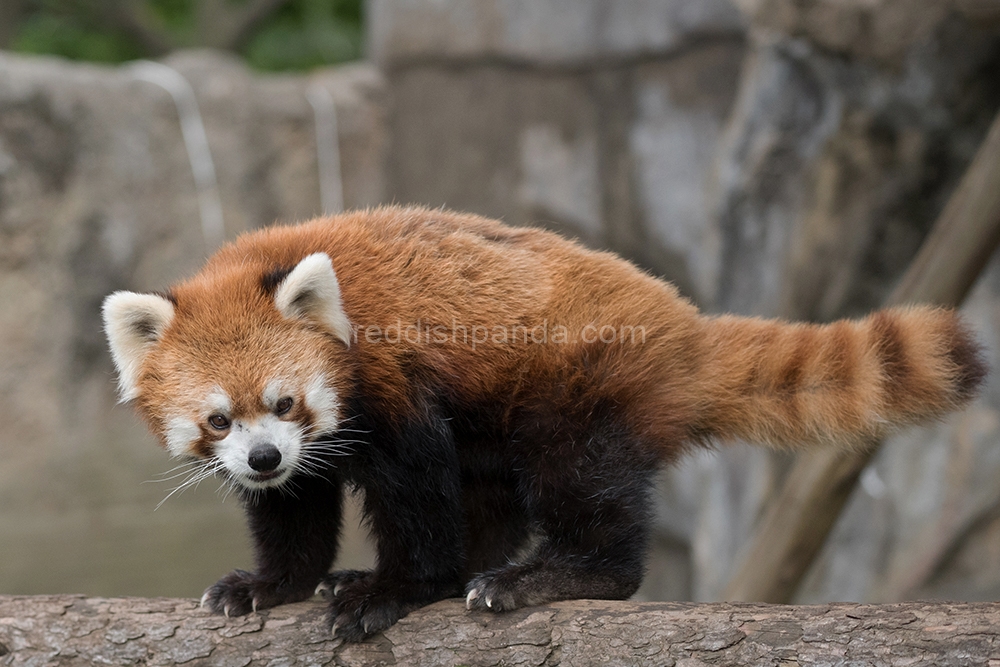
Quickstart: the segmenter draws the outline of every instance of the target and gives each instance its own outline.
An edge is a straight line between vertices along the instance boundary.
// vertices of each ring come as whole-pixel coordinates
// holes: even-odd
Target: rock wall
[[[369,3],[369,53],[386,74],[391,96],[389,128],[394,152],[387,176],[388,193],[395,199],[472,210],[519,224],[541,224],[576,236],[595,246],[612,248],[680,284],[689,295],[710,304],[716,290],[719,240],[712,230],[707,192],[715,146],[733,100],[744,50],[741,16],[726,0],[651,2],[643,0],[450,0],[446,2],[375,0]]]

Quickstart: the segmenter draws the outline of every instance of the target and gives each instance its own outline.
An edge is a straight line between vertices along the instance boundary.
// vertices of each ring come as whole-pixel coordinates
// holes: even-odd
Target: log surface
[[[447,600],[415,612],[384,633],[361,644],[344,644],[327,636],[322,604],[314,600],[233,619],[210,615],[199,609],[196,601],[184,599],[96,598],[68,596],[0,596],[0,665],[279,665],[573,665],[637,665],[691,667],[706,665],[758,665],[786,667],[812,665],[1000,666],[1000,604],[920,602],[885,605],[834,604],[814,606],[570,601],[498,615],[467,612],[459,600]]]

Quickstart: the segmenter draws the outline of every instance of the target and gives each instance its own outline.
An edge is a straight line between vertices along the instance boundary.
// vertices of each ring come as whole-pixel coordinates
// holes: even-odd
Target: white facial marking
[[[287,480],[297,467],[302,448],[301,429],[297,423],[284,421],[273,415],[267,414],[253,420],[235,420],[229,434],[215,445],[216,455],[236,482],[249,489],[262,489],[279,486]],[[260,479],[261,475],[250,467],[248,461],[249,453],[255,446],[273,444],[281,455],[281,460],[274,472],[274,476],[267,479]]]
[[[164,434],[168,450],[172,456],[182,456],[191,454],[191,445],[201,437],[201,431],[197,423],[185,417],[176,416],[168,419],[165,429]]]
[[[227,393],[220,387],[216,386],[205,398],[205,405],[209,414],[218,413],[228,416],[232,410],[231,401]]]
[[[285,380],[275,378],[266,384],[261,396],[264,405],[272,412],[281,397],[303,395],[303,399],[315,417],[312,433],[304,433],[301,424],[268,413],[248,419],[233,419],[226,436],[214,443],[214,454],[222,464],[234,482],[248,489],[263,489],[281,486],[300,467],[305,437],[331,432],[337,429],[339,405],[336,393],[327,383],[327,377],[321,373],[313,376],[304,388],[297,391]],[[175,454],[190,454],[191,447],[202,435],[199,423],[183,417],[174,417],[169,420],[166,429],[166,438],[171,452]],[[215,413],[231,418],[232,400],[221,387],[215,386],[207,393],[200,406],[202,422]],[[254,470],[249,464],[250,451],[262,445],[273,445],[281,455],[280,464],[272,471],[262,472]]]
[[[305,396],[306,406],[314,413],[315,419],[312,436],[335,431],[338,425],[339,404],[336,393],[327,383],[326,376],[321,373],[314,376],[306,387]]]
[[[274,410],[278,400],[283,396],[286,395],[283,391],[283,382],[277,378],[268,382],[264,389],[262,397],[264,405],[270,410]]]

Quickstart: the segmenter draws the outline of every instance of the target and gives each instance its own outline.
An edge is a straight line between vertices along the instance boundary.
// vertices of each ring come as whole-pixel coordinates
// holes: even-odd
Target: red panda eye
[[[281,397],[277,402],[275,406],[275,413],[280,416],[286,414],[291,408],[293,404],[293,399],[290,397]]]
[[[208,419],[209,424],[214,428],[218,430],[225,430],[229,428],[230,424],[230,420],[222,414],[213,414]]]

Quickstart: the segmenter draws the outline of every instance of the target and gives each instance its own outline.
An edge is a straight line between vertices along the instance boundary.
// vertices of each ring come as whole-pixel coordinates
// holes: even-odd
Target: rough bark
[[[572,601],[497,615],[467,612],[459,600],[444,601],[409,615],[388,631],[362,644],[343,644],[328,637],[321,603],[305,602],[233,619],[209,615],[192,600],[127,598],[111,599],[76,596],[0,596],[0,665],[245,665],[252,664],[423,665],[654,665],[661,666],[734,665],[913,665],[958,666],[995,665],[1000,656],[1000,604],[923,602],[888,605],[841,604],[810,606]]]

